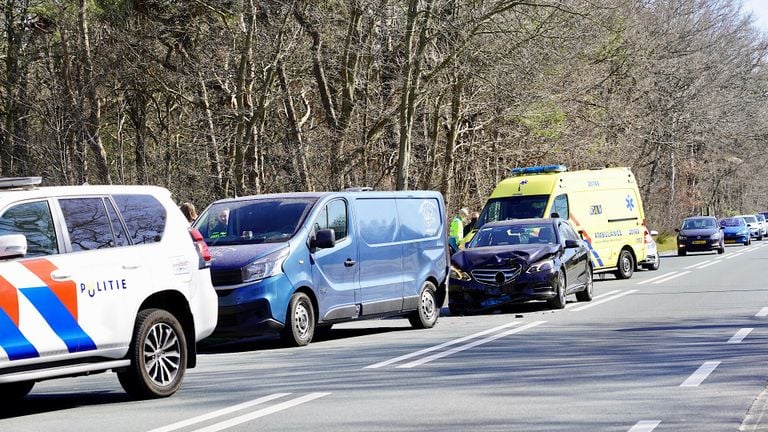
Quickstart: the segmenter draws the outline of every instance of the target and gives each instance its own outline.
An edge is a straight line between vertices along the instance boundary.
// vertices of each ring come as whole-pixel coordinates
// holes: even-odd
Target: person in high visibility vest
[[[463,238],[464,229],[464,225],[469,215],[469,211],[466,207],[460,209],[458,214],[451,222],[449,228],[449,244],[453,247],[454,251],[458,251],[460,243]]]

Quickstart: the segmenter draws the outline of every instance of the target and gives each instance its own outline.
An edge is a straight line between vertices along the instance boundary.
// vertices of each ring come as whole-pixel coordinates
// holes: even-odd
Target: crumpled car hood
[[[466,270],[470,270],[478,268],[485,268],[502,267],[511,260],[527,264],[531,264],[556,254],[560,247],[559,245],[515,245],[513,246],[499,246],[472,248],[463,250],[454,254],[451,259],[452,263],[462,269]]]

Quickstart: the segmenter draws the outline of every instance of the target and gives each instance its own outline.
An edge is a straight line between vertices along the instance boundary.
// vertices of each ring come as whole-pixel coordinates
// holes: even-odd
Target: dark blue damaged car
[[[552,309],[560,309],[566,306],[566,295],[575,294],[578,301],[591,301],[593,289],[593,276],[589,250],[567,220],[553,218],[549,219],[520,219],[495,222],[482,226],[465,249],[454,254],[451,259],[449,291],[449,310],[455,315],[477,312],[507,304],[538,300],[546,301]]]

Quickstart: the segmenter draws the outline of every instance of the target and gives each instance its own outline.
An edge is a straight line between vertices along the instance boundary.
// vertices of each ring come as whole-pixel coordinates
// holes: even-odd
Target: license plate
[[[696,241],[692,241],[692,244],[700,245],[701,244],[706,244],[706,241],[704,240],[694,240]]]
[[[734,240],[725,240],[725,243],[736,243],[736,241]]]

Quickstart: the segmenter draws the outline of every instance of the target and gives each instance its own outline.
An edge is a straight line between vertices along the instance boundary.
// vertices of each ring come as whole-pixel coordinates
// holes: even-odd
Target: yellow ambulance
[[[595,272],[611,271],[620,279],[630,278],[636,267],[641,266],[654,270],[658,268],[658,256],[646,256],[647,244],[653,241],[645,224],[645,216],[637,183],[631,170],[625,167],[570,171],[563,165],[548,165],[513,169],[510,177],[498,184],[487,201],[475,226],[477,228],[488,222],[508,219],[554,217],[567,218],[586,241],[591,252],[591,261]],[[473,230],[465,241],[475,234]]]

